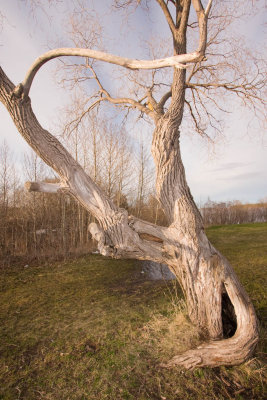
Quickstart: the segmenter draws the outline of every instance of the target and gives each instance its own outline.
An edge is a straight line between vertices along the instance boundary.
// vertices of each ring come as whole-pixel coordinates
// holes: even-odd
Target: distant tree
[[[8,209],[9,203],[10,201],[11,189],[12,167],[13,169],[12,155],[9,147],[5,140],[0,147],[0,166],[1,164],[0,173],[0,238],[2,251],[5,252],[7,248],[7,229]]]
[[[253,354],[258,338],[258,323],[253,306],[228,262],[208,240],[204,231],[202,217],[193,199],[187,184],[180,151],[180,128],[185,108],[199,134],[206,135],[207,124],[217,127],[216,111],[221,109],[220,101],[215,99],[215,95],[224,93],[236,95],[257,112],[262,105],[261,90],[263,86],[263,75],[260,69],[260,62],[256,62],[256,68],[246,69],[249,53],[238,53],[239,45],[225,36],[231,13],[226,14],[224,2],[216,2],[214,12],[210,14],[212,0],[209,0],[205,8],[200,0],[157,0],[153,1],[117,0],[114,5],[121,9],[144,4],[148,6],[159,5],[168,25],[173,45],[173,55],[162,59],[136,60],[117,56],[88,48],[64,48],[52,50],[39,57],[30,68],[23,82],[16,86],[8,79],[4,71],[0,69],[0,98],[12,117],[20,133],[40,157],[57,172],[60,178],[60,184],[34,183],[27,185],[30,190],[54,193],[60,191],[70,194],[99,221],[90,225],[90,230],[97,242],[101,254],[114,257],[145,259],[167,264],[175,274],[183,290],[187,302],[189,317],[210,340],[197,348],[175,356],[165,366],[169,367],[180,365],[187,367],[229,365],[241,363]],[[163,227],[128,215],[127,211],[118,207],[93,180],[66,150],[61,143],[39,124],[32,110],[29,92],[34,76],[42,65],[51,59],[63,56],[80,56],[87,59],[82,71],[92,74],[88,77],[97,84],[97,91],[87,108],[88,112],[97,105],[107,102],[139,111],[141,115],[152,121],[155,127],[153,135],[152,152],[156,168],[156,188],[157,196],[168,220],[168,227]],[[165,84],[155,79],[157,75],[153,72],[149,80],[137,74],[135,79],[131,78],[134,83],[140,78],[136,90],[131,90],[129,96],[113,96],[97,74],[93,59],[122,66],[127,69],[148,69],[157,70],[166,67],[173,67],[172,82],[169,75]],[[198,26],[199,41],[196,50],[187,53],[187,42],[192,46],[196,32]],[[225,312],[232,325],[232,337],[225,337]],[[191,20],[190,8],[192,4],[198,22]],[[232,2],[232,12],[238,11],[241,2]],[[88,45],[95,37],[88,33],[85,40]],[[209,15],[211,28],[209,40],[207,35]],[[217,62],[213,63],[216,45]],[[84,76],[76,75],[75,80],[82,80]],[[92,25],[87,19],[86,28]],[[86,16],[86,6],[81,16]],[[77,44],[82,37],[77,35]],[[143,234],[149,235],[144,240]],[[167,87],[166,92],[161,91]]]
[[[136,206],[135,214],[137,217],[141,217],[143,208],[147,199],[151,186],[152,176],[151,169],[149,165],[150,158],[143,141],[141,141],[137,154],[136,160],[137,168],[136,166],[138,180],[137,183],[138,191],[137,189]]]

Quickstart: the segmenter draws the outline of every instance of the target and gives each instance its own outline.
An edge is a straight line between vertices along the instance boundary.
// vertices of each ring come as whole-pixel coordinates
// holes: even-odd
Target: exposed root
[[[207,366],[212,367],[216,367],[222,365],[238,365],[244,362],[251,357],[258,341],[258,335],[256,331],[251,334],[235,334],[232,338],[223,340],[205,343],[195,349],[189,350],[181,354],[174,357],[166,363],[159,364],[161,367],[169,369],[178,366],[182,367],[189,370],[194,368]]]
[[[162,363],[161,362],[160,367],[170,369],[176,366],[180,366],[185,368],[189,370],[201,366],[202,360],[202,358],[196,355],[192,354],[193,355],[188,354],[190,351],[174,357],[167,363]]]

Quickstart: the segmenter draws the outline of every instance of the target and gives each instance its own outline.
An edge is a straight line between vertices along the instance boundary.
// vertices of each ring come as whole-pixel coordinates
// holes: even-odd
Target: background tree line
[[[88,226],[94,219],[85,209],[69,196],[62,193],[52,194],[29,192],[25,191],[23,185],[25,181],[38,181],[55,182],[56,178],[52,171],[33,153],[24,154],[22,163],[16,162],[14,155],[4,141],[0,146],[0,255],[2,262],[9,262],[17,257],[27,260],[48,257],[54,258],[67,256],[71,254],[81,254],[92,248],[92,241],[88,232]],[[162,225],[166,225],[166,218],[155,197],[152,188],[154,175],[149,153],[145,149],[142,140],[135,148],[123,131],[113,124],[103,124],[103,129],[99,130],[95,120],[89,133],[80,128],[71,132],[68,126],[64,131],[62,139],[72,152],[76,158],[114,201],[120,207],[124,207],[132,214],[148,221]],[[216,203],[210,200],[200,206],[205,225],[235,224],[267,221],[267,202],[264,198],[256,204],[243,204],[239,201],[223,202]]]
[[[267,197],[254,204],[243,204],[239,201],[219,202],[215,202],[208,200],[200,209],[204,222],[205,226],[216,225],[238,224],[245,223],[263,222],[267,222]]]

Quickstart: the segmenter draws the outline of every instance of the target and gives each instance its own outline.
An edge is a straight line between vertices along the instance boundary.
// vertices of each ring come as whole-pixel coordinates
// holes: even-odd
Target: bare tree
[[[117,207],[123,206],[123,204],[127,203],[127,196],[132,188],[133,172],[133,164],[132,149],[131,145],[127,141],[127,135],[125,134],[125,130],[120,130],[118,133],[119,153],[116,167],[117,185],[116,183],[115,195],[114,197]]]
[[[28,180],[35,181],[45,180],[45,172],[46,166],[43,162],[37,155],[37,154],[32,151],[28,154],[24,154],[24,165],[25,175]],[[41,195],[34,192],[29,195],[29,211],[30,211],[33,223],[32,230],[32,236],[35,254],[37,254],[37,238],[36,234],[37,228],[37,217],[38,209],[40,209],[40,202],[44,202],[44,197],[40,198]]]
[[[185,96],[186,90],[194,84],[194,90],[202,91],[200,82],[191,83],[186,73],[187,64],[193,64],[193,73],[196,69],[201,71],[206,59],[205,52],[208,44],[207,29],[212,0],[204,8],[200,0],[156,0],[168,24],[173,43],[174,56],[151,60],[136,60],[117,56],[96,50],[77,48],[63,48],[50,51],[39,57],[30,68],[23,82],[17,87],[9,80],[4,72],[0,69],[0,99],[7,108],[19,131],[38,155],[59,174],[60,184],[54,184],[33,182],[28,184],[28,190],[52,192],[63,191],[72,195],[81,204],[97,218],[98,224],[94,223],[90,224],[90,230],[97,242],[101,254],[116,257],[147,259],[167,264],[176,276],[183,290],[187,302],[189,317],[210,340],[197,348],[175,356],[164,367],[171,367],[181,365],[185,367],[229,365],[241,363],[253,354],[258,338],[258,324],[253,305],[228,262],[214,247],[207,238],[204,231],[202,218],[188,187],[180,152],[180,130],[185,104],[189,107],[193,120],[195,115],[192,106]],[[152,151],[156,168],[156,186],[157,196],[169,222],[169,227],[158,226],[128,215],[127,211],[117,207],[66,150],[57,139],[41,127],[32,110],[29,95],[30,88],[35,75],[41,66],[49,60],[63,56],[76,56],[87,57],[86,67],[98,86],[98,91],[87,109],[92,109],[95,105],[105,102],[134,109],[152,120],[155,126],[152,144]],[[94,59],[118,65],[128,69],[157,69],[167,67],[174,67],[173,78],[170,89],[159,98],[154,94],[157,87],[154,82],[140,97],[136,96],[123,97],[113,96],[104,86],[96,72],[95,64],[89,60]],[[243,98],[249,98],[255,102],[262,100],[253,92],[262,87],[252,80],[250,86],[243,82],[241,77],[241,83],[232,85],[216,83],[223,90],[237,92]],[[186,49],[187,40],[190,35],[190,26],[198,26],[199,43],[197,49],[190,52]],[[225,336],[225,325],[224,312],[232,324],[232,337]],[[139,3],[132,0],[117,0],[117,6],[124,7]],[[197,23],[191,24],[189,20],[191,2],[197,17]],[[144,233],[158,241],[141,238]],[[209,92],[210,86],[202,75],[205,87]],[[140,85],[143,91],[146,85]],[[197,119],[195,127],[199,127]]]
[[[6,233],[7,228],[6,224],[8,215],[8,207],[10,199],[11,189],[11,182],[12,166],[13,168],[12,161],[12,155],[10,150],[5,140],[0,148],[0,163],[1,167],[0,172],[0,207],[1,225],[0,223],[1,232],[0,239],[1,247],[5,252],[6,248],[7,232]]]
[[[1,163],[0,178],[0,185],[1,205],[4,213],[6,213],[6,211],[8,207],[9,198],[10,184],[11,179],[12,161],[12,157],[11,152],[6,142],[7,141],[4,141],[0,148],[0,159]]]
[[[153,176],[151,169],[149,165],[150,159],[149,155],[145,147],[144,141],[141,138],[141,142],[138,150],[137,157],[137,168],[138,184],[138,188],[136,202],[136,217],[140,217],[142,213],[142,209],[144,205],[146,198],[148,197],[149,191],[151,188],[151,183]]]

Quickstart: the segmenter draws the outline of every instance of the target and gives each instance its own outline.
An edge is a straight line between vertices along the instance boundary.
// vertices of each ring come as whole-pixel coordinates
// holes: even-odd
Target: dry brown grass
[[[98,255],[46,265],[31,265],[27,268],[15,267],[1,270],[0,279],[1,294],[0,311],[0,400],[7,400],[210,400],[265,400],[266,373],[263,362],[264,344],[264,328],[266,300],[265,269],[267,265],[267,223],[247,226],[212,228],[209,232],[210,237],[230,260],[253,301],[262,326],[260,343],[255,358],[240,366],[228,368],[204,368],[193,371],[184,371],[180,369],[167,370],[160,367],[160,363],[198,343],[198,334],[187,318],[185,304],[178,286],[165,282],[147,282],[134,260],[112,260]]]
[[[169,308],[166,313],[168,315],[154,314],[150,321],[141,328],[140,341],[144,341],[156,358],[166,361],[174,355],[187,350],[195,346],[199,343],[199,334],[197,329],[189,320],[186,314],[186,308],[184,300],[180,298],[177,303],[171,302]]]

